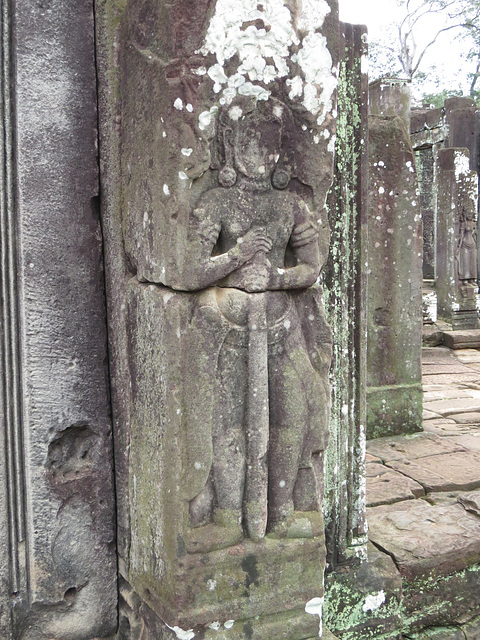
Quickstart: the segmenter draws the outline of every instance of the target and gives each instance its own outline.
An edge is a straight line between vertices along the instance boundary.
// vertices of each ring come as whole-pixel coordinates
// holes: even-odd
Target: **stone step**
[[[443,331],[443,344],[451,349],[465,349],[480,348],[480,329],[475,329],[471,330]]]

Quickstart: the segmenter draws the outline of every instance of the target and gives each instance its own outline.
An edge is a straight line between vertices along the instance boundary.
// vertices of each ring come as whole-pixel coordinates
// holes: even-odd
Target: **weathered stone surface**
[[[442,127],[443,123],[443,108],[432,109],[428,109],[418,109],[412,110],[411,117],[411,133],[413,134],[424,131],[430,131],[433,129],[438,129]]]
[[[121,575],[140,599],[138,614],[148,627],[151,613],[171,628],[196,629],[206,638],[219,636],[212,624],[223,624],[228,639],[282,637],[294,640],[318,635],[325,559],[325,542],[321,506],[330,396],[328,373],[331,357],[331,333],[324,316],[320,287],[313,287],[328,256],[329,233],[325,202],[332,181],[336,103],[334,66],[338,69],[338,3],[320,1],[322,11],[300,2],[281,2],[273,13],[269,3],[232,5],[224,0],[160,3],[149,0],[111,2],[98,6],[101,73],[108,75],[102,101],[106,194],[105,223],[111,328],[114,415],[120,444],[117,488],[124,497],[119,507],[122,535],[119,548]],[[292,86],[306,81],[302,50],[313,38],[317,84],[308,85],[314,99],[306,103]],[[258,69],[253,73],[244,33],[256,40]],[[360,449],[360,431],[347,441]],[[270,65],[271,46],[282,51]],[[304,612],[309,601],[316,615]]]
[[[398,637],[398,631],[401,627],[400,606],[402,595],[402,584],[401,577],[391,557],[380,551],[373,545],[368,544],[368,561],[357,567],[337,571],[327,577],[324,616],[326,625],[337,635],[346,640],[359,640],[357,638]]]
[[[436,170],[438,188],[437,207],[436,280],[438,317],[451,322],[454,330],[467,330],[480,328],[476,307],[475,296],[477,273],[477,249],[475,236],[476,228],[478,180],[476,172],[471,171],[468,149],[451,148],[438,150]],[[447,334],[444,338],[445,344],[454,343]]]
[[[461,373],[456,374],[443,371],[433,375],[426,372],[423,378],[424,384],[429,385],[439,384],[443,383],[448,384],[460,383],[465,385],[480,382],[480,374],[475,372],[467,373],[463,369]]]
[[[480,516],[480,491],[476,491],[468,494],[463,494],[459,495],[457,499],[460,504],[468,511],[477,515]]]
[[[416,192],[417,186],[413,152],[405,125],[401,119],[370,116],[369,147],[370,168],[369,239],[368,338],[367,438],[422,431],[421,347],[422,341],[422,230],[420,209]]]
[[[449,440],[457,444],[462,446],[466,449],[476,452],[480,452],[480,430],[476,428],[473,428],[459,433],[449,437]]]
[[[441,414],[433,412],[433,411],[423,409],[422,416],[423,421],[431,419],[441,418]]]
[[[326,489],[324,508],[327,531],[328,563],[333,566],[354,561],[365,554],[367,531],[365,516],[365,502],[364,463],[366,411],[366,295],[368,266],[367,247],[368,134],[368,79],[361,62],[368,53],[366,28],[359,25],[341,24],[342,49],[345,53],[340,65],[338,92],[338,110],[334,173],[334,184],[328,198],[329,220],[332,233],[330,254],[325,270],[326,313],[335,338],[334,345],[332,404],[330,427],[330,441],[326,458]]]
[[[448,442],[441,438],[431,434],[424,433],[403,437],[399,436],[391,438],[385,438],[377,439],[368,443],[368,452],[379,457],[382,461],[387,462],[404,459],[413,460],[424,457],[452,453],[465,450],[461,445]]]
[[[454,421],[459,424],[480,424],[480,413],[476,412],[469,413],[458,413],[451,416]]]
[[[465,635],[465,640],[480,640],[480,620],[477,620],[468,624],[463,627],[463,631]]]
[[[378,473],[374,473],[375,470],[370,469],[370,473],[367,476],[367,506],[371,507],[383,504],[392,504],[404,500],[408,500],[425,495],[425,491],[422,486],[410,478],[406,478],[403,474],[392,471],[385,467],[382,469],[377,469]],[[373,465],[379,467],[382,465]]]
[[[434,280],[435,272],[435,204],[434,181],[434,159],[433,146],[429,146],[415,151],[416,166],[420,193],[420,201],[423,223],[423,278]],[[436,328],[428,332],[426,337],[426,328],[424,325],[423,332],[423,341],[433,346],[441,344],[442,340],[441,332]]]
[[[411,82],[406,79],[385,77],[374,81],[369,86],[369,96],[370,114],[376,116],[380,116],[393,118],[399,116],[405,123],[408,130],[410,128],[411,116]]]
[[[98,197],[99,193],[94,20],[92,3],[86,0],[70,3],[54,0],[47,4],[31,1],[2,4],[2,93],[1,153],[2,320],[4,347],[2,358],[3,419],[8,465],[9,557],[8,584],[8,608],[13,607],[14,637],[21,640],[56,639],[87,640],[112,634],[116,628],[116,573],[111,424],[108,379],[103,261]]]
[[[428,629],[416,634],[405,636],[412,640],[465,640],[465,635],[461,629],[454,627],[438,627],[434,629]]]
[[[448,136],[445,142],[446,147],[466,148],[469,150],[470,162],[470,168],[473,172],[478,170],[478,142],[479,124],[477,107],[474,99],[467,97],[459,97],[445,100],[445,115],[446,129]]]
[[[441,345],[443,342],[443,331],[434,326],[428,325],[424,325],[422,331],[422,343],[424,346],[435,347]],[[427,266],[424,266],[428,272],[428,263]]]
[[[389,466],[398,471],[417,481],[429,491],[472,490],[480,486],[480,456],[477,452],[463,451],[458,452],[419,458],[412,462],[408,460],[397,460],[389,462]]]
[[[436,571],[427,577],[423,576],[404,583],[404,599],[402,605],[402,613],[408,637],[412,631],[424,629],[430,627],[459,626],[469,622],[479,609],[480,603],[480,566],[476,564],[457,572],[446,575]]]
[[[455,414],[463,414],[468,411],[476,412],[480,412],[480,399],[464,397],[465,398],[459,398],[426,402],[425,405],[426,410],[440,414],[444,416],[452,416]]]
[[[451,349],[465,349],[480,348],[480,330],[476,329],[471,329],[469,330],[445,331],[443,333],[443,343]]]
[[[390,554],[404,577],[409,580],[434,573],[436,576],[449,575],[471,566],[480,560],[480,518],[465,511],[461,505],[430,505],[424,500],[404,502],[402,511],[396,505],[368,509],[371,541]]]
[[[469,364],[475,364],[480,365],[480,353],[479,349],[473,348],[467,348],[462,350],[458,350],[455,354],[456,358],[460,361]]]

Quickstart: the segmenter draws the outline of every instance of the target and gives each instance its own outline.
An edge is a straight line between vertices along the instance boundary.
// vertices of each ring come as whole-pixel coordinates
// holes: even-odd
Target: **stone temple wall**
[[[0,283],[2,330],[0,341],[1,414],[4,447],[0,447],[0,639],[11,640],[175,640],[306,639],[320,636],[325,568],[357,564],[365,557],[365,344],[367,131],[366,29],[339,24],[337,0],[241,0],[130,0],[6,2],[2,3],[0,137]]]
[[[0,449],[0,638],[5,639],[68,638],[72,640],[106,636],[116,631],[117,602],[111,421],[108,382],[107,341],[99,200],[94,22],[91,2],[40,2],[28,1],[20,3],[2,2],[1,24],[0,207],[1,326],[0,356],[2,445]]]

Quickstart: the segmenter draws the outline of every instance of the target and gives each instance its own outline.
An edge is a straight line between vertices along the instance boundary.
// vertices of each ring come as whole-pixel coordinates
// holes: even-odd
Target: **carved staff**
[[[249,377],[248,402],[247,441],[247,461],[245,495],[245,522],[248,535],[252,540],[259,540],[265,536],[268,516],[267,494],[268,488],[268,462],[267,458],[269,435],[269,400],[268,377],[268,340],[266,309],[266,293],[251,293],[249,297],[249,317],[248,321],[249,335],[248,361]]]

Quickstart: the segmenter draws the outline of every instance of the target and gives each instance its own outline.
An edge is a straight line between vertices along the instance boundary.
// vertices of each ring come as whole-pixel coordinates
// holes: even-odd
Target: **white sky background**
[[[435,65],[442,80],[442,86],[438,88],[432,84],[426,83],[423,90],[427,93],[434,93],[444,88],[455,89],[462,89],[465,95],[468,95],[469,85],[467,77],[468,69],[465,61],[461,59],[461,44],[455,40],[457,29],[441,34],[436,44],[432,46],[426,55],[419,70],[427,72],[430,65]],[[370,41],[380,37],[387,27],[399,15],[397,6],[393,0],[339,0],[340,10],[340,20],[355,24],[367,24]],[[421,37],[425,43],[429,42],[438,30],[440,22],[434,18],[423,22]]]

